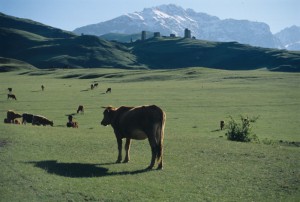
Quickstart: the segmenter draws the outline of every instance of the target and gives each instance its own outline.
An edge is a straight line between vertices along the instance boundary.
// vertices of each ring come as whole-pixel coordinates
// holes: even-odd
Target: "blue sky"
[[[300,0],[172,0],[85,0],[0,0],[0,12],[18,17],[27,18],[55,27],[71,31],[78,27],[90,24],[98,23],[104,21],[117,17],[123,14],[130,13],[137,11],[141,11],[147,7],[153,7],[164,4],[175,4],[184,8],[191,8],[196,11],[205,13],[216,16],[222,19],[230,18],[237,19],[245,19],[253,21],[264,22],[268,24],[274,34],[286,27],[294,25],[300,26]]]

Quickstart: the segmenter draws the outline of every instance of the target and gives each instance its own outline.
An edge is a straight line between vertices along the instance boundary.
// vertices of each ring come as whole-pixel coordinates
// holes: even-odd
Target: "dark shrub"
[[[258,139],[256,135],[251,133],[252,126],[253,125],[249,123],[255,123],[258,118],[259,117],[247,118],[249,117],[240,116],[241,123],[237,123],[230,115],[230,119],[227,123],[226,128],[227,130],[226,135],[228,140],[243,142],[258,141]]]

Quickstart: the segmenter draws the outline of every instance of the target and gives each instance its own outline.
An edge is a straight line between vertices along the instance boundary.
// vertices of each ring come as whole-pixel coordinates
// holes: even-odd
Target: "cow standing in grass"
[[[225,122],[226,121],[222,120],[220,122],[220,129],[223,130],[225,126]]]
[[[16,96],[13,94],[7,94],[7,99],[11,98],[12,99],[17,100]]]
[[[80,113],[84,113],[84,106],[83,105],[79,105],[77,111],[77,113],[82,112]]]
[[[114,130],[118,145],[118,157],[116,163],[120,163],[122,160],[122,139],[126,137],[125,149],[126,153],[125,158],[123,162],[125,163],[130,160],[129,151],[130,149],[131,139],[141,140],[148,139],[151,147],[152,155],[151,162],[147,169],[152,169],[155,163],[156,159],[158,163],[158,169],[163,169],[163,150],[164,128],[165,124],[166,116],[163,110],[153,104],[152,106],[130,107],[124,107],[124,106],[117,108],[110,107],[106,107],[103,113],[104,117],[100,124],[106,126],[111,125]]]

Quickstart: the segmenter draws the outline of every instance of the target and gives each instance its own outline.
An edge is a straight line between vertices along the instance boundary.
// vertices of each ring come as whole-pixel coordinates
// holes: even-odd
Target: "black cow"
[[[152,153],[152,157],[151,162],[148,169],[152,169],[155,163],[155,158],[158,163],[158,169],[163,169],[163,150],[164,128],[165,124],[166,116],[163,110],[153,104],[152,106],[131,107],[127,107],[123,106],[118,108],[106,107],[103,113],[104,117],[100,124],[105,125],[103,126],[111,125],[114,130],[118,145],[118,157],[116,163],[120,163],[122,160],[122,139],[126,138],[125,148],[126,152],[125,158],[123,162],[128,162],[130,159],[129,154],[131,139],[143,140],[148,138],[151,148]]]
[[[45,126],[48,125],[53,126],[53,121],[51,121],[45,117],[40,115],[34,115],[32,121],[32,125],[41,125]]]
[[[12,99],[17,100],[16,96],[13,94],[7,94],[7,99],[11,98]]]
[[[22,116],[22,124],[31,123],[32,123],[33,119],[34,114],[33,116],[33,114],[23,113]]]
[[[83,105],[79,105],[77,111],[77,113],[82,112],[80,113],[84,113],[84,106]]]

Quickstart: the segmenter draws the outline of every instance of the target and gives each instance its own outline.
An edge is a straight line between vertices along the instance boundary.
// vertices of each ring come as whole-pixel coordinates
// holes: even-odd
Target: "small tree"
[[[231,116],[229,117],[230,119],[228,122],[228,124],[226,126],[227,131],[226,134],[228,140],[244,142],[257,141],[258,141],[258,139],[256,135],[251,133],[251,131],[252,127],[250,123],[254,123],[259,118],[257,117],[249,118],[241,115],[240,117],[241,123],[237,123]]]

